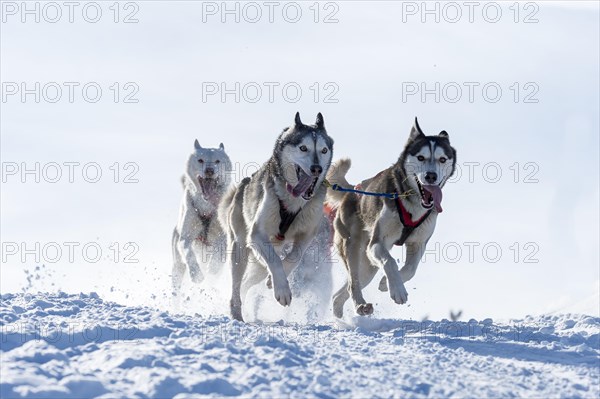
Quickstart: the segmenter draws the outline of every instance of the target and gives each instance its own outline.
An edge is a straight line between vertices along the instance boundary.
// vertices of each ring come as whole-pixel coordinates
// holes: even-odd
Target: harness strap
[[[397,198],[395,202],[401,224],[403,225],[402,233],[400,239],[394,245],[402,246],[415,229],[419,227],[429,216],[432,212],[432,209],[428,210],[422,217],[415,221],[412,220],[412,216],[406,209],[402,203],[401,199]]]
[[[279,231],[276,237],[277,240],[282,241],[285,239],[285,233],[286,233],[296,217],[300,211],[300,210],[294,213],[288,212],[283,202],[279,199],[280,210],[279,208],[281,221],[279,225]]]
[[[414,195],[413,189],[406,191],[402,191],[402,193],[395,192],[387,193],[366,191],[362,190],[362,184],[360,183],[354,186],[354,188],[346,188],[339,185],[330,183],[326,178],[323,182],[325,186],[335,191],[344,192],[349,192],[354,193],[358,195],[366,195],[371,196],[384,197],[392,200],[397,198],[406,197]],[[377,177],[384,172],[380,172],[374,177]]]
[[[208,242],[208,233],[213,217],[214,214],[198,214],[199,218],[202,224],[202,229],[200,233],[197,238],[200,242],[207,244]]]
[[[400,194],[394,193],[386,193],[370,192],[361,190],[361,186],[359,185],[355,186],[355,188],[346,188],[342,187],[337,184],[333,184],[329,187],[336,191],[345,192],[350,192],[358,194],[373,196],[384,197],[391,199],[399,198]]]

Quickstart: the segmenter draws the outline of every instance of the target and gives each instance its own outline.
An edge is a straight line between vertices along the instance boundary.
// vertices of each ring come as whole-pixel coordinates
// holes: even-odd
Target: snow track
[[[596,398],[600,396],[600,319],[581,315],[558,315],[533,317],[498,325],[491,320],[462,322],[426,322],[356,318],[349,323],[312,325],[239,323],[226,317],[179,316],[143,307],[127,307],[104,301],[95,294],[59,294],[6,294],[2,296],[0,311],[1,336],[1,397],[73,397],[189,397],[194,395],[284,397],[508,397],[569,397]]]

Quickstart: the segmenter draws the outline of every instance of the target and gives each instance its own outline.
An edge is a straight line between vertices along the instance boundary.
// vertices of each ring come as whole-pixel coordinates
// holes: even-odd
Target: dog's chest
[[[217,219],[217,209],[215,205],[201,198],[200,199],[196,198],[192,202],[194,225],[194,230],[196,231],[197,239],[201,242],[207,244],[211,243],[223,232]]]
[[[433,234],[436,225],[437,213],[433,212],[425,220],[422,224],[413,231],[407,238],[405,242],[408,243],[423,243],[427,241]]]
[[[273,219],[278,221],[269,226],[268,231],[268,235],[273,245],[277,246],[295,242],[302,236],[313,233],[316,229],[322,215],[322,209],[318,208],[315,203],[310,203],[303,207],[296,213],[290,213],[278,207],[276,209],[277,215],[273,214]]]
[[[274,246],[287,243],[293,243],[303,236],[314,234],[323,214],[323,203],[326,191],[324,187],[320,187],[317,192],[310,201],[306,202],[300,198],[295,198],[290,196],[285,192],[285,188],[275,187],[275,190],[265,190],[265,194],[261,206],[262,210],[261,217],[255,221],[267,235]]]
[[[286,238],[293,239],[296,235],[301,234],[305,234],[313,230],[318,220],[319,215],[316,211],[313,206],[306,206],[296,215],[293,221],[289,226],[288,230],[285,234]]]
[[[396,208],[391,209],[386,206],[382,211],[379,222],[380,235],[385,238],[386,246],[391,247],[399,242],[403,235],[404,230],[408,229],[407,233],[411,233],[405,238],[405,242],[409,243],[416,242],[425,242],[430,238],[434,231],[437,217],[437,213],[433,212],[428,216],[427,216],[419,226],[415,228],[411,228],[402,224],[400,217]],[[424,215],[422,214],[414,213],[418,216],[415,220]]]
[[[217,210],[216,206],[212,203],[205,200],[201,197],[192,199],[192,206],[197,214],[199,218],[210,217],[216,214],[216,210]]]

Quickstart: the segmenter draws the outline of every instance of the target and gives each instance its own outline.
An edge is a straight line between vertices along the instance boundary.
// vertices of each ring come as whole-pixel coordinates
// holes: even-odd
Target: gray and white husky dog
[[[408,294],[404,284],[414,276],[427,244],[434,231],[437,215],[441,212],[442,188],[454,171],[456,162],[456,150],[450,145],[449,136],[445,131],[433,136],[425,136],[416,118],[406,146],[395,164],[359,185],[362,190],[381,193],[397,193],[406,195],[395,199],[384,197],[361,195],[330,190],[326,201],[337,210],[334,222],[335,233],[334,242],[348,272],[347,283],[333,295],[333,314],[340,319],[343,315],[343,307],[350,295],[353,299],[356,313],[360,315],[372,315],[373,305],[365,301],[362,291],[372,280],[379,269],[383,269],[384,275],[378,288],[383,291],[389,290],[392,299],[399,304],[407,303]],[[330,183],[346,187],[352,187],[346,180],[345,176],[350,167],[350,159],[344,159],[332,167],[327,177]],[[394,245],[405,245],[407,251],[405,264],[400,270],[390,251]]]
[[[180,208],[179,220],[172,236],[172,247],[174,260],[172,274],[172,287],[174,296],[178,294],[186,269],[189,269],[191,280],[195,283],[201,283],[204,277],[197,257],[207,260],[218,251],[219,242],[224,240],[223,232],[216,216],[219,202],[230,185],[232,165],[222,143],[218,148],[203,148],[196,139],[193,152],[189,155],[182,180],[184,192]]]
[[[237,187],[226,194],[219,207],[219,219],[227,237],[232,273],[232,295],[230,305],[232,317],[242,321],[242,302],[249,288],[269,277],[267,285],[272,286],[275,299],[283,306],[290,305],[292,298],[288,276],[301,260],[304,253],[317,233],[323,220],[323,207],[327,188],[322,184],[331,163],[333,150],[333,141],[326,131],[322,114],[318,114],[314,125],[303,125],[298,112],[293,125],[283,130],[276,141],[272,156],[252,177],[243,179]]]

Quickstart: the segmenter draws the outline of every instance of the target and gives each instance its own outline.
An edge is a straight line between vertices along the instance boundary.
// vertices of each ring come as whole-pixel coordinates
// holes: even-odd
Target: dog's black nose
[[[322,167],[319,165],[312,165],[310,168],[310,170],[313,176],[319,176],[322,172]]]
[[[214,174],[214,168],[210,167],[207,167],[205,170],[205,175],[208,177],[212,177]]]
[[[426,172],[425,177],[426,182],[430,184],[434,184],[436,182],[437,178],[437,174],[434,172]]]

